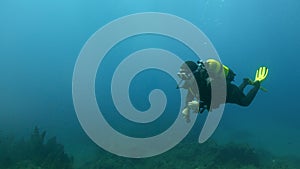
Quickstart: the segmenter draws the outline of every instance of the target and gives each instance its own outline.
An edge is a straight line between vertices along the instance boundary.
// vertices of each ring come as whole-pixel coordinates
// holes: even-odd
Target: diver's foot
[[[253,86],[260,87],[261,82],[259,81],[254,81],[252,84]]]
[[[261,83],[265,80],[268,74],[268,68],[264,66],[261,67],[256,71],[255,80],[254,79],[255,82],[258,81]]]

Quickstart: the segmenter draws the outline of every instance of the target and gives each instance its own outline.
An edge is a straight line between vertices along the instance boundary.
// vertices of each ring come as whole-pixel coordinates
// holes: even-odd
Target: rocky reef
[[[143,159],[133,159],[116,156],[108,153],[103,150],[99,150],[97,160],[87,163],[80,168],[82,169],[115,169],[296,169],[297,164],[291,164],[290,161],[285,161],[264,151],[255,149],[246,144],[238,144],[232,143],[224,145],[219,145],[211,140],[203,144],[193,143],[182,143],[166,153],[151,158]]]
[[[31,136],[29,140],[21,140],[17,141],[12,138],[0,138],[0,169],[71,169],[73,165],[73,159],[65,153],[64,148],[62,144],[57,143],[55,136],[45,141],[46,131],[40,132],[38,127],[35,127]]]
[[[142,159],[136,159],[120,157],[107,152],[96,146],[97,152],[94,157],[90,157],[91,160],[85,162],[80,166],[76,166],[76,169],[298,169],[300,165],[300,159],[288,157],[277,157],[266,151],[253,148],[247,144],[243,144],[231,143],[223,145],[218,144],[212,139],[202,144],[194,142],[193,143],[185,141],[179,144],[169,151],[154,157]],[[46,131],[41,132],[38,127],[35,127],[31,135],[27,140],[23,139],[18,141],[11,137],[0,137],[0,169],[71,169],[75,168],[73,158],[65,153],[64,146],[58,143],[55,137],[46,139]]]

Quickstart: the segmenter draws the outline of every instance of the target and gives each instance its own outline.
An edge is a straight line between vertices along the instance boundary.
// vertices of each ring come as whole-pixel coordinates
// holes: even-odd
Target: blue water
[[[100,28],[111,21],[120,17],[139,12],[160,12],[173,14],[188,20],[204,32],[214,45],[223,63],[233,69],[237,74],[235,83],[239,84],[244,77],[254,77],[256,69],[263,64],[270,68],[269,78],[262,85],[269,90],[265,93],[260,91],[253,102],[249,107],[242,107],[235,105],[227,105],[222,120],[213,137],[221,142],[228,142],[232,141],[245,142],[264,148],[278,154],[291,155],[300,155],[298,151],[300,147],[300,118],[298,106],[300,78],[299,61],[300,50],[299,46],[300,32],[300,2],[296,0],[261,1],[257,0],[236,1],[218,0],[193,0],[188,2],[168,0],[163,1],[133,1],[129,2],[120,0],[106,1],[40,1],[34,0],[22,1],[0,0],[0,71],[1,78],[0,89],[1,93],[0,108],[0,133],[4,133],[25,136],[37,125],[48,131],[48,135],[56,135],[60,141],[66,144],[67,151],[80,151],[85,143],[90,144],[77,119],[72,100],[72,77],[75,63],[81,49],[90,36]],[[178,111],[178,100],[172,98],[178,96],[178,91],[174,90],[176,83],[169,75],[151,70],[137,76],[133,82],[130,91],[133,104],[140,110],[145,110],[150,107],[146,97],[152,89],[159,88],[165,91],[169,101],[164,114],[159,121],[147,124],[133,124],[123,119],[115,112],[107,115],[116,129],[133,136],[146,137],[159,133],[168,127],[173,121],[175,117],[171,112]],[[110,57],[102,63],[108,68],[104,71],[108,77],[120,61],[129,54],[140,49],[152,47],[162,48],[174,52],[184,59],[194,59],[193,53],[174,40],[159,36],[131,37],[114,48],[118,51],[109,53]],[[101,93],[102,89],[97,87],[96,91],[98,102],[108,93]],[[98,73],[95,85],[102,85],[103,81]],[[157,75],[152,82],[146,77],[152,74]],[[145,132],[135,131],[135,125]],[[112,105],[108,99],[107,108]]]

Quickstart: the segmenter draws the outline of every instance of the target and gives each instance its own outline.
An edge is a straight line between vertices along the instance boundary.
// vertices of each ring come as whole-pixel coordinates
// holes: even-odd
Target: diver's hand
[[[195,101],[188,102],[188,107],[195,112],[199,111],[199,102],[194,100]]]
[[[183,117],[186,121],[188,124],[190,122],[190,118],[189,113],[190,113],[190,109],[191,108],[187,107],[183,109],[182,113]]]

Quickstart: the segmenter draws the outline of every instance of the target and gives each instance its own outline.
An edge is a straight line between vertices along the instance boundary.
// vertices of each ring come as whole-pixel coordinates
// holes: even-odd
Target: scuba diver
[[[265,88],[261,87],[261,83],[265,80],[268,74],[268,68],[263,66],[259,68],[256,72],[255,80],[253,81],[248,78],[244,78],[242,83],[239,87],[232,83],[236,74],[230,69],[226,66],[222,64],[218,61],[213,59],[208,59],[206,62],[200,61],[196,63],[192,61],[188,61],[184,62],[180,68],[180,70],[177,74],[181,80],[177,87],[178,88],[183,88],[188,90],[188,94],[187,92],[185,107],[182,112],[183,116],[188,123],[190,120],[189,115],[191,110],[195,113],[201,113],[206,110],[214,109],[219,107],[219,105],[224,104],[224,100],[226,100],[225,103],[232,103],[237,104],[241,106],[249,106],[251,102],[252,102],[258,91],[260,89],[266,92],[267,91]],[[226,99],[217,98],[216,103],[211,104],[211,89],[212,81],[216,82],[220,82],[226,80],[226,86],[223,82],[223,85],[219,85],[213,90],[226,90]],[[246,94],[244,94],[244,90],[247,85],[251,85],[254,87]],[[185,83],[182,86],[178,86],[183,82]]]

